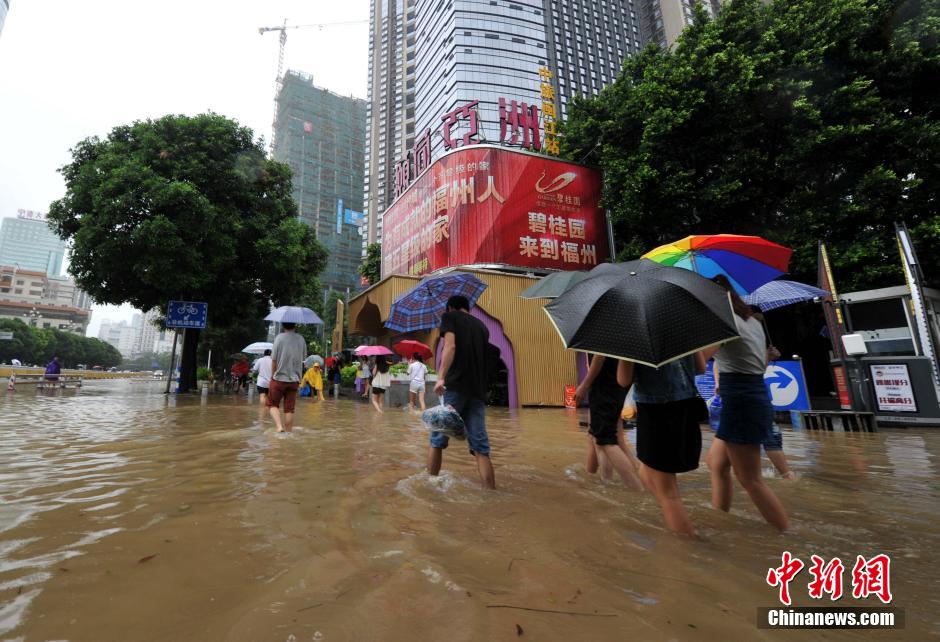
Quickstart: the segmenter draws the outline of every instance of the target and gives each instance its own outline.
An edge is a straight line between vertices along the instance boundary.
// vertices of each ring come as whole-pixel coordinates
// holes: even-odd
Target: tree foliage
[[[897,284],[900,280],[894,221],[905,221],[911,229],[923,264],[933,267],[940,259],[940,126],[936,107],[940,101],[940,2],[936,0],[779,0],[766,7],[757,0],[732,0],[712,22],[701,11],[671,51],[649,47],[626,63],[619,79],[594,98],[574,102],[564,129],[564,151],[569,158],[598,164],[604,172],[604,195],[624,257],[633,258],[657,245],[693,233],[755,233],[795,248],[791,271],[800,279],[815,280],[817,240],[827,241],[841,289]]]
[[[365,260],[358,268],[360,274],[368,280],[369,285],[373,285],[377,283],[381,280],[381,243],[371,243],[366,248],[366,256]]]
[[[58,356],[63,367],[73,368],[80,364],[84,364],[90,367],[97,365],[107,368],[121,364],[122,358],[118,350],[111,345],[96,338],[89,338],[56,329],[32,327],[17,319],[0,319],[0,330],[13,332],[12,340],[0,342],[0,362],[9,363],[15,358],[26,364],[46,365],[54,356]]]
[[[164,308],[170,298],[209,302],[209,324],[220,332],[237,325],[270,301],[277,305],[290,303],[325,264],[326,252],[314,237],[313,231],[296,219],[289,166],[266,158],[262,144],[254,139],[253,133],[230,119],[211,113],[192,117],[173,115],[117,127],[105,139],[87,138],[72,149],[72,161],[60,170],[66,182],[66,196],[50,205],[49,219],[58,233],[73,244],[69,270],[81,287],[101,303],[119,304],[127,302],[139,309]],[[195,386],[196,345],[200,332],[186,329],[181,389],[188,390]]]

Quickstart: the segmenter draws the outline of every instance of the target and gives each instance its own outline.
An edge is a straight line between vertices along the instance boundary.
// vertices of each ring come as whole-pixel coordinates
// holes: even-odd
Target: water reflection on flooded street
[[[877,599],[852,600],[850,571],[857,555],[890,554],[894,605],[906,609],[906,629],[892,632],[825,631],[826,639],[922,639],[940,634],[940,597],[937,593],[940,430],[887,431],[872,435],[820,434],[785,431],[785,448],[799,481],[769,481],[791,514],[793,531],[780,536],[767,527],[738,486],[731,515],[710,509],[707,469],[681,476],[680,483],[702,541],[687,542],[665,533],[657,504],[648,496],[586,474],[583,464],[585,439],[576,414],[558,409],[488,412],[499,491],[480,492],[475,466],[464,450],[453,445],[445,454],[444,475],[431,481],[423,471],[427,437],[418,416],[396,409],[379,417],[363,403],[299,401],[295,435],[277,436],[252,397],[164,398],[159,382],[92,383],[80,391],[17,392],[0,400],[0,640],[505,640],[522,638],[539,640],[678,639],[794,639],[821,632],[757,630],[755,608],[776,605],[776,593],[764,580],[785,549],[809,563],[810,554],[841,558],[847,567],[844,606],[879,606]],[[806,570],[791,585],[795,605],[809,606]]]

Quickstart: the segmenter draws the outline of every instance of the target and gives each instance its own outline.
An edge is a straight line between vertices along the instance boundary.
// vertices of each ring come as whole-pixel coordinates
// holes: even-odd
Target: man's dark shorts
[[[284,413],[294,413],[299,386],[299,382],[283,382],[276,380],[271,380],[268,391],[267,407],[278,407],[283,398],[284,404]]]

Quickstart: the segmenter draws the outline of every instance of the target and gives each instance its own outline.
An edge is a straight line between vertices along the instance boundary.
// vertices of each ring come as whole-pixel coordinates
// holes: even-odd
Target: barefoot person
[[[443,343],[443,348],[435,391],[439,396],[443,395],[444,403],[453,407],[464,421],[470,453],[475,456],[482,485],[486,488],[495,489],[495,477],[489,454],[490,446],[485,426],[485,400],[488,388],[487,359],[488,331],[484,324],[469,313],[470,305],[468,299],[462,296],[451,296],[447,303],[447,309],[442,318],[440,333]],[[428,473],[433,476],[438,475],[442,466],[443,450],[447,448],[449,439],[442,432],[431,432],[428,459]]]
[[[266,349],[262,357],[255,362],[252,367],[252,371],[257,373],[256,387],[259,394],[259,401],[262,406],[266,406],[267,402],[268,392],[272,375],[272,360],[271,356],[272,350]]]
[[[637,490],[642,490],[643,486],[637,472],[638,463],[626,443],[621,420],[621,415],[628,390],[620,386],[617,380],[618,361],[599,355],[593,355],[585,379],[580,383],[575,392],[575,400],[579,405],[587,395],[589,403],[589,418],[590,422],[587,466],[588,472],[594,473],[600,468],[605,479],[612,477],[611,469],[616,469],[627,486]]]
[[[427,366],[423,363],[423,359],[420,354],[414,353],[410,361],[407,372],[409,377],[409,407],[412,411],[416,409],[416,401],[420,404],[420,408],[422,412],[426,409],[425,397],[426,377],[428,370]]]
[[[275,340],[272,352],[272,376],[269,387],[267,404],[272,418],[277,426],[277,432],[291,432],[293,427],[293,417],[303,365],[306,354],[306,340],[295,332],[295,323],[282,323],[282,332]],[[282,424],[279,407],[283,398],[285,420]]]
[[[699,407],[696,401],[695,374],[704,373],[706,361],[700,352],[669,363],[658,369],[623,361],[619,363],[617,375],[619,384],[627,389],[633,383],[637,410],[637,456],[640,461],[640,478],[659,503],[667,528],[678,534],[695,536],[694,528],[682,503],[677,482],[677,473],[698,469],[701,447],[701,435],[698,419]]]
[[[730,510],[733,488],[730,473],[731,468],[766,521],[781,531],[786,531],[790,524],[785,509],[771,489],[763,481],[759,448],[772,434],[773,410],[763,378],[767,357],[765,333],[762,324],[755,318],[749,306],[742,301],[726,278],[720,275],[712,280],[724,287],[730,294],[735,314],[735,321],[741,339],[724,344],[714,352],[716,368],[720,371],[720,387],[722,404],[719,427],[709,454],[709,466],[711,470],[713,505],[724,512]]]

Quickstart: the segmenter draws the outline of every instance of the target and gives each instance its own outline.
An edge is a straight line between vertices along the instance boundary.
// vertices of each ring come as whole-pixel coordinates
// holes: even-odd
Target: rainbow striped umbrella
[[[696,272],[709,279],[721,274],[727,277],[740,295],[747,294],[786,273],[792,250],[759,237],[725,234],[711,235],[694,235],[675,242],[661,246],[647,253],[643,257],[665,265],[678,267]]]

